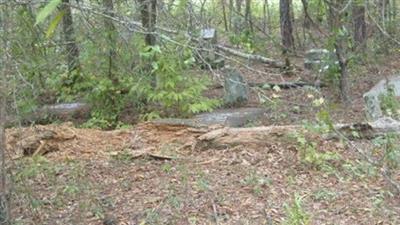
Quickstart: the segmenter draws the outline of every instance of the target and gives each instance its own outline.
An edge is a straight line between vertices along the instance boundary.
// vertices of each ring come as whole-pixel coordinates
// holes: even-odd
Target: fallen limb
[[[280,68],[284,67],[285,65],[284,63],[277,60],[276,60],[259,55],[254,55],[241,52],[235,49],[233,49],[220,45],[216,45],[216,48],[220,50],[231,54],[239,57],[247,59],[261,62],[269,65],[273,67]]]

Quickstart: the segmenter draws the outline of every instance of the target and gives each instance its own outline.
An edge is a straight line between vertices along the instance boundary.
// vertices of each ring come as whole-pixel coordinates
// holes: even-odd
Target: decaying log
[[[282,89],[300,88],[303,87],[313,87],[318,88],[327,86],[324,84],[319,82],[313,83],[301,81],[296,81],[292,82],[288,82],[272,83],[274,82],[268,83],[270,82],[258,83],[255,82],[247,84],[251,87],[258,87],[262,88],[269,87],[274,87],[276,86]]]
[[[39,109],[27,114],[20,117],[14,116],[8,116],[6,120],[6,126],[8,127],[16,125],[20,123],[23,124],[28,124],[34,122],[39,122],[51,119],[57,119],[63,121],[67,121],[73,119],[87,119],[90,114],[90,106],[86,103],[77,102],[73,103],[67,103],[51,105],[47,105],[40,108]]]
[[[272,142],[276,139],[281,137],[286,134],[302,129],[301,125],[293,125],[291,126],[274,126],[262,127],[240,128],[227,128],[217,129],[204,134],[198,137],[198,141],[197,145],[201,148],[205,146],[217,148],[231,147],[239,145],[250,146],[262,146]]]
[[[273,140],[294,132],[298,132],[305,131],[304,127],[300,125],[288,125],[286,126],[269,126],[245,128],[225,128],[213,130],[198,137],[198,143],[201,146],[224,147],[228,146],[230,147],[239,145],[250,146],[260,146],[268,144]],[[338,124],[334,125],[335,132],[322,137],[327,139],[334,138],[339,138],[339,134],[351,139],[360,138],[364,138],[368,139],[388,133],[400,133],[400,122],[390,118],[381,118],[373,122],[368,123]]]
[[[248,83],[248,86],[251,87],[256,87],[263,88],[270,87],[272,88],[276,86],[282,89],[302,88],[303,87],[313,87],[317,88],[326,87],[326,85],[322,83],[319,82],[313,83],[301,81],[296,81],[292,82],[281,82],[277,83],[273,82],[252,82]],[[211,87],[217,89],[219,88],[223,88],[223,85],[221,84],[216,84]]]
[[[281,68],[285,67],[285,64],[282,62],[269,58],[260,55],[256,55],[244,53],[239,51],[235,49],[233,49],[220,45],[216,45],[216,48],[220,50],[236,56],[250,60],[258,61],[266,64],[276,68]]]

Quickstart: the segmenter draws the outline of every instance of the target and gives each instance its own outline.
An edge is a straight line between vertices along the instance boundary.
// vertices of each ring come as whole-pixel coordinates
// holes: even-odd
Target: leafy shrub
[[[312,141],[307,140],[305,136],[301,134],[297,133],[296,132],[295,137],[297,142],[300,146],[299,154],[301,162],[316,169],[330,169],[331,167],[330,162],[340,160],[340,156],[337,154],[333,152],[328,151],[324,152],[319,151],[317,148],[317,143]]]
[[[142,76],[148,79],[143,79],[142,85],[136,90],[139,94],[145,96],[148,102],[152,104],[153,108],[152,113],[157,113],[161,116],[188,116],[194,113],[210,111],[219,105],[221,101],[214,99],[209,99],[201,95],[206,90],[209,82],[206,78],[197,78],[187,73],[187,69],[194,60],[191,54],[187,53],[183,55],[184,60],[180,60],[171,55],[163,54],[158,46],[154,46],[152,47],[147,47],[141,54],[142,59],[151,62],[150,67],[143,70],[148,73]]]
[[[285,208],[287,217],[284,222],[283,224],[288,225],[306,225],[311,224],[311,217],[305,210],[302,205],[303,198],[297,194],[295,194],[293,204],[289,205],[285,204]]]
[[[255,45],[254,36],[252,32],[248,30],[243,30],[239,35],[235,34],[233,34],[229,35],[229,40],[231,44],[243,47],[247,51],[250,53],[253,53],[255,48]]]

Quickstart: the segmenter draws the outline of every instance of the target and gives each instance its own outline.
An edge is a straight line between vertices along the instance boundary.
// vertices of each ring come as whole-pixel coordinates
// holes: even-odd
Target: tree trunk
[[[239,14],[240,16],[242,9],[242,0],[236,0],[236,8],[237,14]]]
[[[253,25],[251,15],[251,0],[246,0],[245,3],[246,3],[245,6],[245,20],[247,24],[250,28],[250,29],[253,33]]]
[[[334,36],[334,46],[337,58],[339,63],[340,75],[339,85],[340,91],[340,95],[343,103],[348,104],[350,103],[350,93],[349,80],[348,82],[349,77],[347,67],[348,62],[345,55],[345,49],[344,45],[346,36],[340,34],[340,30],[343,24],[342,17],[344,12],[340,12],[339,10],[344,8],[345,2],[342,0],[331,1],[328,6],[329,14],[329,24],[331,28],[332,34],[330,35]]]
[[[347,61],[344,55],[343,41],[341,37],[337,37],[336,39],[335,48],[337,57],[339,62],[340,72],[341,73],[340,80],[340,92],[341,98],[343,103],[347,104],[350,102],[350,98],[349,93],[350,93],[349,80],[348,82],[349,77],[347,67]]]
[[[223,15],[224,26],[226,33],[228,30],[228,26],[229,26],[227,18],[226,11],[225,0],[221,0],[222,11]]]
[[[306,0],[302,0],[303,10],[304,15],[303,28],[306,29],[310,29],[311,25],[311,19],[308,12],[308,1]]]
[[[352,7],[353,25],[354,30],[353,37],[355,43],[355,47],[358,48],[365,49],[366,33],[365,9],[365,8],[364,4],[362,4],[355,2]]]
[[[1,60],[2,70],[0,76],[0,224],[5,224],[6,225],[10,224],[10,214],[9,201],[8,197],[9,195],[6,180],[7,175],[5,161],[6,140],[5,133],[6,108],[7,84],[7,76],[11,76],[11,71],[10,67],[12,64],[9,56],[10,54],[10,43],[11,37],[8,35],[11,33],[9,29],[11,21],[9,17],[10,7],[6,4],[2,6],[0,6],[3,11],[2,11],[0,15],[0,30],[2,30],[1,34],[3,42],[3,47],[0,51],[2,56]]]
[[[229,29],[232,30],[232,20],[234,13],[234,2],[233,0],[229,0]]]
[[[290,51],[294,51],[294,41],[293,32],[292,21],[290,9],[290,0],[280,0],[280,23],[281,35],[283,48],[283,53],[285,54]]]
[[[66,49],[68,72],[70,74],[75,71],[79,73],[80,70],[79,51],[75,38],[75,34],[73,24],[73,18],[69,0],[62,0],[63,5],[62,3],[61,9],[64,13],[64,15],[62,21],[63,29],[63,33]],[[74,76],[72,83],[75,83],[77,76]]]
[[[145,41],[146,45],[151,46],[157,45],[156,44],[156,34],[155,36],[156,29],[157,9],[157,0],[140,0],[140,6],[142,25],[145,29],[146,33],[145,37]]]
[[[263,27],[263,32],[266,33],[267,29],[267,6],[268,2],[269,1],[265,0],[263,2],[263,25],[262,29]]]
[[[104,22],[107,38],[109,48],[108,53],[108,75],[110,79],[114,82],[116,82],[116,80],[114,76],[115,68],[116,67],[114,61],[116,57],[116,38],[117,32],[115,26],[113,22],[110,18],[106,18],[105,17]],[[103,0],[105,11],[104,13],[109,16],[114,17],[115,13],[114,12],[114,7],[113,0]]]

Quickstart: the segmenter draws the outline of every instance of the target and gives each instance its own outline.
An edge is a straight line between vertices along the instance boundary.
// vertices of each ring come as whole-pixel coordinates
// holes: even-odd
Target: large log
[[[300,125],[289,125],[285,126],[269,126],[245,128],[223,128],[210,131],[198,137],[198,143],[201,146],[211,146],[217,148],[222,147],[242,145],[247,146],[263,146],[278,138],[282,137],[286,134],[305,131],[304,127]],[[365,138],[369,139],[381,135],[388,133],[400,133],[400,122],[390,118],[385,117],[369,123],[339,124],[333,125],[334,131],[330,134],[323,137],[328,139],[344,137],[352,139],[357,138]]]
[[[301,81],[296,81],[290,82],[292,81],[288,81],[286,82],[251,82],[247,83],[249,87],[257,87],[265,89],[270,88],[272,88],[276,86],[282,89],[289,89],[306,87],[310,87],[319,88],[326,87],[326,84],[322,83],[319,81],[313,83]],[[216,89],[220,88],[224,88],[222,84],[216,84],[211,87]]]
[[[80,102],[76,102],[74,103],[67,103],[51,105],[47,105],[43,106],[39,109],[21,116],[15,116],[9,115],[6,119],[6,126],[8,127],[13,126],[19,124],[28,124],[34,122],[41,122],[55,119],[63,121],[76,120],[74,119],[80,120],[89,118],[90,112],[90,108],[89,104]]]

